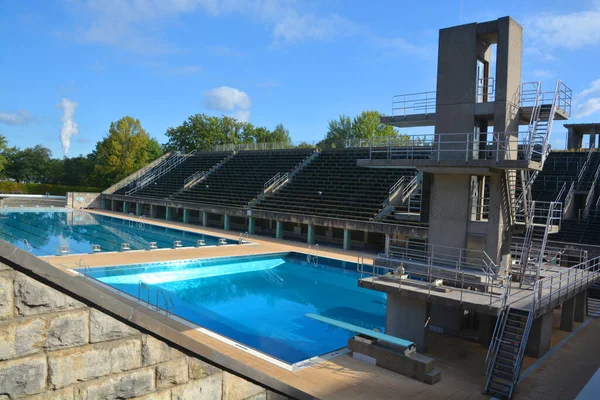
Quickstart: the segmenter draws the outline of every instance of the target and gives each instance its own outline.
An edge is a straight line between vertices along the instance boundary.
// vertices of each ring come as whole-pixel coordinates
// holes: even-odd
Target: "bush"
[[[59,195],[64,196],[68,192],[100,192],[105,189],[92,187],[58,185],[46,184],[24,183],[20,183],[8,181],[0,182],[0,192],[6,194],[16,193],[29,194],[35,194],[44,195],[48,193],[51,195]]]

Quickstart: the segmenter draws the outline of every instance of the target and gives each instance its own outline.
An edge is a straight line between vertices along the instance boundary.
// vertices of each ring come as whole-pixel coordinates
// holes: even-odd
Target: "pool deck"
[[[139,319],[151,319],[157,326],[156,333],[170,340],[169,336],[174,332],[185,337],[186,348],[216,362],[220,359],[233,359],[246,367],[260,372],[316,398],[338,400],[367,399],[371,400],[406,399],[467,399],[488,398],[483,392],[485,381],[483,370],[487,348],[477,343],[431,332],[429,351],[425,354],[436,359],[436,366],[442,373],[442,381],[434,385],[428,385],[375,366],[358,361],[347,355],[342,355],[294,372],[287,370],[196,330],[163,315],[137,302],[118,295],[106,288],[95,285],[109,296],[113,297],[135,309]],[[553,328],[552,347],[569,336],[567,344],[555,350],[550,357],[534,364],[537,360],[525,357],[523,371],[534,365],[535,369],[518,388],[517,398],[530,398],[559,399],[573,398],[600,366],[600,359],[596,357],[584,357],[585,354],[600,354],[600,341],[595,340],[600,334],[600,320],[589,318],[583,323],[574,324],[580,333],[571,337],[568,333]],[[252,244],[177,249],[47,257],[42,259],[61,270],[71,274],[70,268],[78,267],[80,259],[91,267],[106,265],[119,265],[174,260],[293,251],[307,252],[307,245],[302,243],[252,236],[248,239]],[[146,219],[153,224],[176,228],[238,240],[239,233],[161,220]],[[320,256],[356,262],[358,253],[322,246],[319,251]],[[98,214],[131,218],[121,213],[92,211]],[[372,262],[373,254],[363,254],[365,263]],[[565,371],[577,371],[578,379],[572,379]],[[555,326],[559,325],[560,313],[555,312]],[[572,350],[578,350],[578,354],[573,354]]]

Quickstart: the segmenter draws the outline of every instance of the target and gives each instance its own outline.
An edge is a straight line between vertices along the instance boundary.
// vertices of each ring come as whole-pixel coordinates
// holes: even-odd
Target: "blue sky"
[[[67,146],[69,157],[88,153],[107,132],[110,123],[127,114],[140,119],[145,129],[162,143],[167,127],[177,126],[193,113],[234,116],[268,128],[283,122],[295,141],[315,141],[323,138],[328,120],[343,114],[354,115],[369,108],[390,114],[391,95],[434,90],[436,77],[437,33],[440,28],[471,22],[481,22],[510,15],[525,27],[523,81],[542,80],[550,90],[558,77],[573,89],[575,96],[572,123],[600,120],[600,78],[597,67],[600,57],[600,1],[488,1],[462,0],[452,0],[419,2],[336,0],[319,1],[285,0],[0,0],[0,130],[13,146],[28,147],[42,142],[59,158]],[[565,131],[561,122],[554,125],[553,144],[562,147]],[[60,140],[61,130],[64,138],[70,137],[70,144]]]

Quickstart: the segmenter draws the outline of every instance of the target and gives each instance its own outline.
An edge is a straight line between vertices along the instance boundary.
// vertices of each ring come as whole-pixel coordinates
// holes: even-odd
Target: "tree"
[[[6,167],[8,162],[7,153],[9,149],[8,146],[8,142],[5,137],[5,136],[0,134],[0,175],[4,173],[3,172]]]
[[[111,122],[107,137],[97,143],[94,153],[96,164],[94,170],[94,177],[97,183],[104,186],[108,186],[124,178],[142,167],[152,160],[158,152],[158,143],[149,136],[141,125],[140,121],[129,116],[125,116],[116,122]]]
[[[324,140],[319,143],[320,146],[332,146],[336,147],[345,145],[353,139],[359,139],[368,140],[374,137],[397,137],[398,135],[394,127],[382,124],[380,121],[381,114],[376,111],[364,111],[360,114],[352,119],[348,116],[341,114],[337,120],[330,120],[328,124],[328,129],[326,134]]]
[[[64,172],[62,183],[66,185],[81,186],[96,186],[96,182],[93,178],[94,172],[94,167],[95,163],[93,158],[90,155],[86,156],[81,155],[77,157],[67,158],[64,159],[64,164],[63,168]]]
[[[292,145],[288,130],[281,124],[277,125],[272,132],[265,127],[257,127],[250,123],[244,123],[230,117],[224,116],[220,117],[208,116],[204,114],[196,114],[191,116],[179,126],[174,128],[168,128],[165,134],[168,138],[168,142],[164,146],[164,151],[177,150],[184,152],[190,152],[194,150],[210,150],[219,145],[247,143],[269,143],[274,142]]]
[[[37,145],[33,147],[21,150],[15,147],[11,148],[6,151],[7,162],[4,174],[6,177],[11,178],[18,182],[31,182],[33,183],[44,182],[49,175],[48,166],[51,159],[51,151],[47,148],[41,145]]]

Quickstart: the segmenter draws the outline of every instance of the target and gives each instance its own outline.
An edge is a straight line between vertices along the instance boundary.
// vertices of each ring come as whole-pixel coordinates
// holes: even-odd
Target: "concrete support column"
[[[154,205],[150,205],[150,216],[151,218],[155,218],[156,216],[156,206]]]
[[[165,219],[168,220],[172,220],[173,209],[172,208],[167,206],[166,209],[166,215]]]
[[[309,224],[308,227],[307,240],[307,244],[312,245],[310,244],[315,244],[315,230],[313,225]]]
[[[129,203],[127,201],[123,201],[123,213],[127,214],[129,211]]]
[[[561,312],[560,329],[562,330],[571,332],[574,326],[575,306],[575,296],[564,302],[561,307]]]
[[[539,358],[545,354],[550,349],[552,332],[552,310],[550,310],[533,321],[532,325],[526,346],[525,354],[532,357]]]
[[[224,225],[223,229],[227,231],[230,230],[230,216],[228,215],[224,215]]]
[[[203,227],[207,227],[208,223],[208,213],[205,211],[203,211],[201,212],[202,216],[202,225]]]
[[[101,200],[101,208],[102,210],[106,210],[107,209],[106,206],[106,200],[107,199],[103,198]]]
[[[183,209],[183,223],[188,224],[190,220],[190,210],[188,209]]]
[[[345,250],[349,250],[351,247],[351,233],[349,229],[344,229],[343,245],[343,249]]]
[[[253,217],[249,217],[248,220],[248,234],[252,234],[251,235],[255,234],[255,222],[256,222],[254,218]]]
[[[281,221],[276,221],[276,238],[279,239],[283,239],[283,222]]]
[[[110,200],[111,204],[111,211],[115,211],[116,209],[116,200],[112,199]]]
[[[137,216],[141,216],[142,214],[142,204],[140,203],[136,203],[136,214]]]
[[[389,234],[385,234],[385,254],[387,254],[389,253],[390,241],[390,236]]]
[[[426,325],[431,314],[431,304],[426,300],[422,300],[403,296],[396,292],[388,293],[387,301],[386,324],[385,333],[414,342],[418,352],[423,352],[427,351],[428,334],[428,326]]]
[[[575,296],[575,301],[574,322],[584,322],[587,312],[587,290],[581,292]]]

